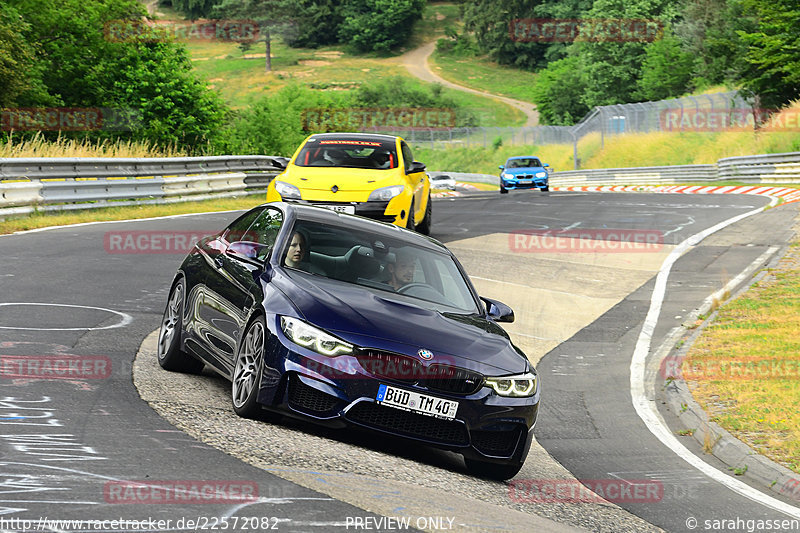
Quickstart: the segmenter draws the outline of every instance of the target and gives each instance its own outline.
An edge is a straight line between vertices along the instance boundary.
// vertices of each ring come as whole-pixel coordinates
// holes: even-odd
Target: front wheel
[[[514,477],[522,468],[522,464],[511,463],[507,464],[485,462],[473,459],[465,458],[465,463],[469,471],[473,474],[479,477],[500,481],[508,480]]]
[[[503,185],[501,181],[500,186],[500,193],[503,194],[507,194],[508,192],[508,191]]]
[[[412,231],[416,231],[415,216],[415,211],[414,200],[412,199],[409,210],[406,226],[406,228]]]
[[[261,409],[257,401],[258,392],[262,374],[266,324],[263,317],[259,316],[250,323],[237,352],[232,381],[232,396],[233,408],[237,415],[246,418],[259,418],[261,414]]]
[[[543,188],[542,186],[540,190],[543,192],[549,192],[550,189],[549,186],[544,186]]]
[[[425,216],[423,220],[416,228],[419,233],[426,235],[430,235],[431,228],[432,224],[432,204],[430,194],[428,197],[426,209]]]
[[[157,358],[161,367],[170,371],[188,373],[198,373],[202,371],[204,364],[181,350],[180,348],[182,333],[182,322],[185,288],[185,280],[181,278],[173,285],[164,313],[158,339],[158,347]]]

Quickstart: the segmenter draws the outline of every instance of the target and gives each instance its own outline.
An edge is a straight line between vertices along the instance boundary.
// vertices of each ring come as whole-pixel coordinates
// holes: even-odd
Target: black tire
[[[550,189],[549,186],[546,186],[539,189],[543,192],[549,192]]]
[[[181,277],[172,287],[164,313],[159,333],[157,357],[161,367],[170,371],[186,373],[200,373],[204,367],[203,363],[181,350],[182,330],[182,320],[185,295],[185,280]]]
[[[238,348],[235,360],[231,389],[233,408],[237,415],[244,418],[261,419],[263,411],[257,400],[263,370],[266,328],[264,316],[257,316],[248,326]]]
[[[416,226],[414,218],[414,200],[412,199],[409,210],[407,221],[406,228],[412,231],[416,231]]]
[[[423,220],[416,228],[418,232],[424,235],[430,235],[431,228],[432,224],[432,204],[430,194],[428,196],[426,209],[425,216]]]
[[[503,194],[507,194],[508,192],[508,191],[501,183],[500,188],[500,193]]]
[[[508,480],[514,477],[522,468],[522,464],[508,464],[492,463],[466,458],[465,463],[468,469],[472,474],[482,478],[500,481]]]

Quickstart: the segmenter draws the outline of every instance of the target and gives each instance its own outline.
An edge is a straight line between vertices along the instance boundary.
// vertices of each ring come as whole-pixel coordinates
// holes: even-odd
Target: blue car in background
[[[549,165],[541,162],[539,158],[532,156],[516,156],[508,159],[505,165],[498,166],[501,171],[500,178],[500,193],[505,194],[511,189],[527,189],[538,188],[542,191],[549,191]]]

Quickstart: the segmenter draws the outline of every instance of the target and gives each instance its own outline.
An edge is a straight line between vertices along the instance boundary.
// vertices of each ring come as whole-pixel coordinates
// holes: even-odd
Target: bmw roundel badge
[[[432,360],[434,356],[432,352],[426,349],[419,349],[417,353],[422,360],[428,361]]]

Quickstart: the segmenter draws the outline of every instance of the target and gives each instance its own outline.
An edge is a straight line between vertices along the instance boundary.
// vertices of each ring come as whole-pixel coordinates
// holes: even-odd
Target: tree
[[[572,125],[591,109],[582,102],[581,97],[586,87],[585,76],[581,58],[573,55],[551,63],[540,73],[533,88],[533,99],[536,104],[540,119],[543,124],[558,125]]]
[[[637,84],[646,55],[645,50],[647,41],[658,36],[652,33],[659,27],[653,23],[631,37],[618,37],[613,33],[599,33],[596,39],[580,43],[580,55],[584,62],[587,83],[583,98],[583,102],[590,107],[636,101]],[[592,8],[587,14],[587,18],[592,19],[669,21],[676,17],[675,6],[670,0],[595,0]]]
[[[289,31],[292,26],[293,1],[289,0],[223,0],[214,8],[214,13],[218,16],[233,19],[246,19],[254,21],[259,27],[260,36],[258,40],[264,40],[266,57],[265,64],[265,71],[270,72],[272,68],[271,59],[271,42],[273,33],[283,33]]]
[[[143,6],[136,0],[12,0],[12,6],[22,18],[19,31],[34,52],[35,72],[41,72],[42,94],[27,105],[36,106],[98,107],[118,109],[140,118],[140,127],[124,132],[105,130],[81,134],[96,137],[123,137],[148,140],[161,145],[178,144],[191,150],[212,139],[223,123],[225,108],[219,97],[196,78],[184,46],[167,40],[158,41],[152,35],[120,34],[110,30],[125,21],[138,24],[144,15]],[[123,123],[114,126],[137,126]]]
[[[0,108],[28,104],[38,101],[47,101],[46,93],[41,80],[42,74],[40,65],[36,62],[34,45],[26,41],[24,33],[30,30],[29,25],[24,22],[19,14],[12,6],[0,5]]]
[[[341,41],[350,43],[357,49],[363,51],[388,51],[405,43],[409,38],[414,22],[422,17],[422,12],[425,6],[425,0],[344,0],[342,7],[343,20],[339,28],[338,36]]]
[[[648,44],[645,49],[645,58],[642,65],[641,76],[638,81],[638,87],[635,96],[644,100],[660,100],[680,96],[686,92],[692,78],[695,58],[690,54],[682,50],[681,43],[676,37],[670,35]]]
[[[173,8],[182,13],[191,20],[195,20],[201,18],[209,18],[212,16],[214,8],[219,4],[221,0],[171,0],[171,4]]]
[[[473,32],[480,50],[494,60],[500,63],[531,70],[545,64],[545,56],[550,44],[524,38],[520,39],[511,32],[511,25],[515,20],[530,19],[535,13],[535,9],[543,2],[539,0],[470,0],[462,4],[462,16],[466,30]]]
[[[100,101],[112,103],[119,108],[134,110],[133,124],[137,126],[134,136],[150,140],[162,146],[169,145],[186,147],[190,150],[201,150],[214,141],[225,121],[226,108],[220,97],[193,75],[191,62],[184,47],[175,47],[171,42],[148,41],[126,47],[123,54],[115,58],[113,70],[107,70],[93,77],[99,88],[98,95]]]
[[[741,73],[743,84],[746,90],[760,98],[761,105],[768,107],[778,107],[800,98],[800,7],[795,0],[745,0],[743,5],[758,17],[758,28],[753,31],[740,31],[739,35],[747,47],[746,61],[752,68]]]
[[[339,42],[338,32],[343,19],[342,4],[347,0],[297,0],[294,5],[293,18],[297,31],[286,40],[291,47],[299,47],[316,48],[323,45],[333,44]]]

